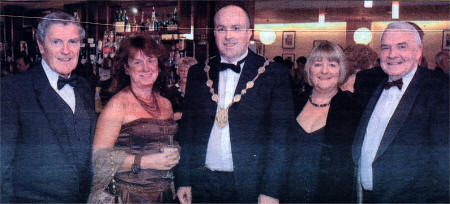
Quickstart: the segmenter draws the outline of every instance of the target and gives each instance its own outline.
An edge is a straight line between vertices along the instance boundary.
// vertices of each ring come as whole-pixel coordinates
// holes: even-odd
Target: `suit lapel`
[[[96,121],[95,108],[92,99],[90,95],[91,93],[89,88],[87,87],[80,81],[76,87],[74,89],[76,104],[78,103],[77,100],[82,100],[80,101],[83,105],[83,108],[86,110],[90,124],[91,132],[90,138],[89,136],[90,141],[93,141],[93,137],[96,123],[94,122]],[[76,106],[74,111],[79,111],[80,106]]]
[[[359,158],[361,154],[361,150],[368,123],[375,107],[383,89],[383,84],[387,81],[388,77],[387,76],[382,80],[381,80],[377,87],[370,98],[363,113],[359,124],[355,134],[355,139],[353,145],[352,151],[353,159],[355,165],[358,165],[359,161]]]
[[[418,68],[414,76],[402,97],[387,126],[385,131],[374,161],[383,154],[392,142],[407,118],[417,96],[419,92],[420,86],[421,77],[422,77],[420,68]]]
[[[255,55],[250,49],[248,52],[248,55],[244,65],[237,85],[235,91],[235,95],[241,93],[241,90],[245,89],[246,87],[247,82],[251,81],[257,74],[257,70],[262,64],[260,66],[255,56]]]
[[[215,56],[217,57],[213,57],[209,62],[210,69],[209,74],[210,79],[213,81],[214,94],[215,93],[219,94],[218,93],[219,75],[220,58],[219,56]],[[206,84],[206,81],[205,82]]]
[[[50,125],[50,128],[54,131],[54,135],[65,154],[67,162],[72,163],[72,151],[70,150],[68,134],[64,116],[64,110],[60,108],[60,104],[62,100],[50,85],[46,75],[41,65],[36,71],[36,75],[33,79],[34,86],[34,90],[36,94],[39,106],[43,111]]]

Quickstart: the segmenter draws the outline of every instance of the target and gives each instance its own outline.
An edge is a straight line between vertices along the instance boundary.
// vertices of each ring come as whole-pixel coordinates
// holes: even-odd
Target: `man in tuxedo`
[[[246,11],[241,7],[234,5],[227,5],[218,10],[214,18],[215,25],[214,32],[215,39],[220,55],[210,58],[207,63],[195,65],[189,69],[184,107],[178,135],[181,146],[181,159],[176,176],[177,193],[181,203],[200,202],[261,202],[276,203],[283,180],[286,175],[286,140],[288,136],[288,125],[294,120],[292,98],[288,71],[282,65],[268,61],[248,49],[252,32],[250,28],[250,20]]]
[[[413,202],[449,202],[449,146],[448,142],[449,132],[449,87],[448,80],[438,76],[436,72],[418,66],[422,52],[422,44],[418,33],[413,26],[405,22],[395,22],[388,25],[382,34],[380,55],[381,67],[363,71],[358,73],[355,85],[355,93],[360,97],[365,97],[365,109],[355,136],[353,155],[354,162],[357,167],[356,172],[358,180],[358,197],[360,202],[374,202],[379,203],[402,202],[406,203]]]
[[[91,178],[91,149],[96,117],[94,110],[93,102],[87,81],[72,74],[78,62],[81,41],[85,35],[85,31],[74,17],[62,12],[55,12],[45,16],[39,24],[36,34],[37,41],[42,58],[41,62],[28,72],[3,79],[1,86],[1,185],[1,202],[33,202],[56,203],[64,202],[79,203],[86,202],[90,190]]]

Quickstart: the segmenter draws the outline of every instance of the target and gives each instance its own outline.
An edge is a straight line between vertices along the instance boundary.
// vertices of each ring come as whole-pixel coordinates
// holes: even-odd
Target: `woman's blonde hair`
[[[333,61],[339,63],[339,73],[338,86],[342,85],[345,81],[347,77],[346,62],[345,57],[341,48],[337,45],[328,41],[326,41],[319,44],[313,48],[305,66],[305,80],[309,85],[313,86],[311,78],[311,69],[314,63],[324,58],[329,61]]]

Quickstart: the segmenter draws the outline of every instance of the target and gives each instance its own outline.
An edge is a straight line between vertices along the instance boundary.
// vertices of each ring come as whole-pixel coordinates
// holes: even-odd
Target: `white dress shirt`
[[[210,134],[206,155],[205,166],[211,170],[218,171],[232,172],[234,168],[233,166],[233,162],[230,137],[229,124],[222,128],[217,126],[215,121]],[[239,80],[240,74],[243,72],[237,73],[229,69],[225,69],[227,70],[220,71],[219,74],[218,95],[219,97],[216,115],[220,108],[225,108],[231,103],[234,96],[235,90]],[[226,63],[231,63],[237,65],[237,62],[243,59],[247,56],[248,52],[247,50],[241,57],[236,60],[232,62],[227,61],[221,57],[221,62]],[[245,63],[245,62],[241,64],[241,71]]]
[[[49,66],[45,61],[46,60],[42,59],[41,64],[43,68],[49,82],[51,86],[56,92],[66,103],[71,109],[74,114],[75,110],[75,103],[76,105],[75,99],[75,95],[73,87],[68,84],[65,85],[62,89],[58,90],[57,85],[58,78],[60,75],[52,69]]]
[[[402,78],[403,85],[401,90],[396,87],[392,87],[386,91],[384,88],[375,106],[367,126],[366,131],[363,142],[361,151],[360,164],[360,180],[362,187],[366,190],[373,190],[373,179],[372,164],[375,158],[384,134],[386,128],[403,95],[410,83],[418,67],[416,67]]]

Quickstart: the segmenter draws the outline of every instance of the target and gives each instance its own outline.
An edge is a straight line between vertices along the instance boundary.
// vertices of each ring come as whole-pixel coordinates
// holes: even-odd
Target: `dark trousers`
[[[234,180],[234,175],[232,172],[228,172],[212,171],[206,168],[202,168],[195,171],[196,179],[192,183],[192,203],[229,203],[238,202],[238,200]]]
[[[365,203],[375,203],[377,202],[375,197],[373,191],[370,191],[362,189],[363,197],[362,202]]]

